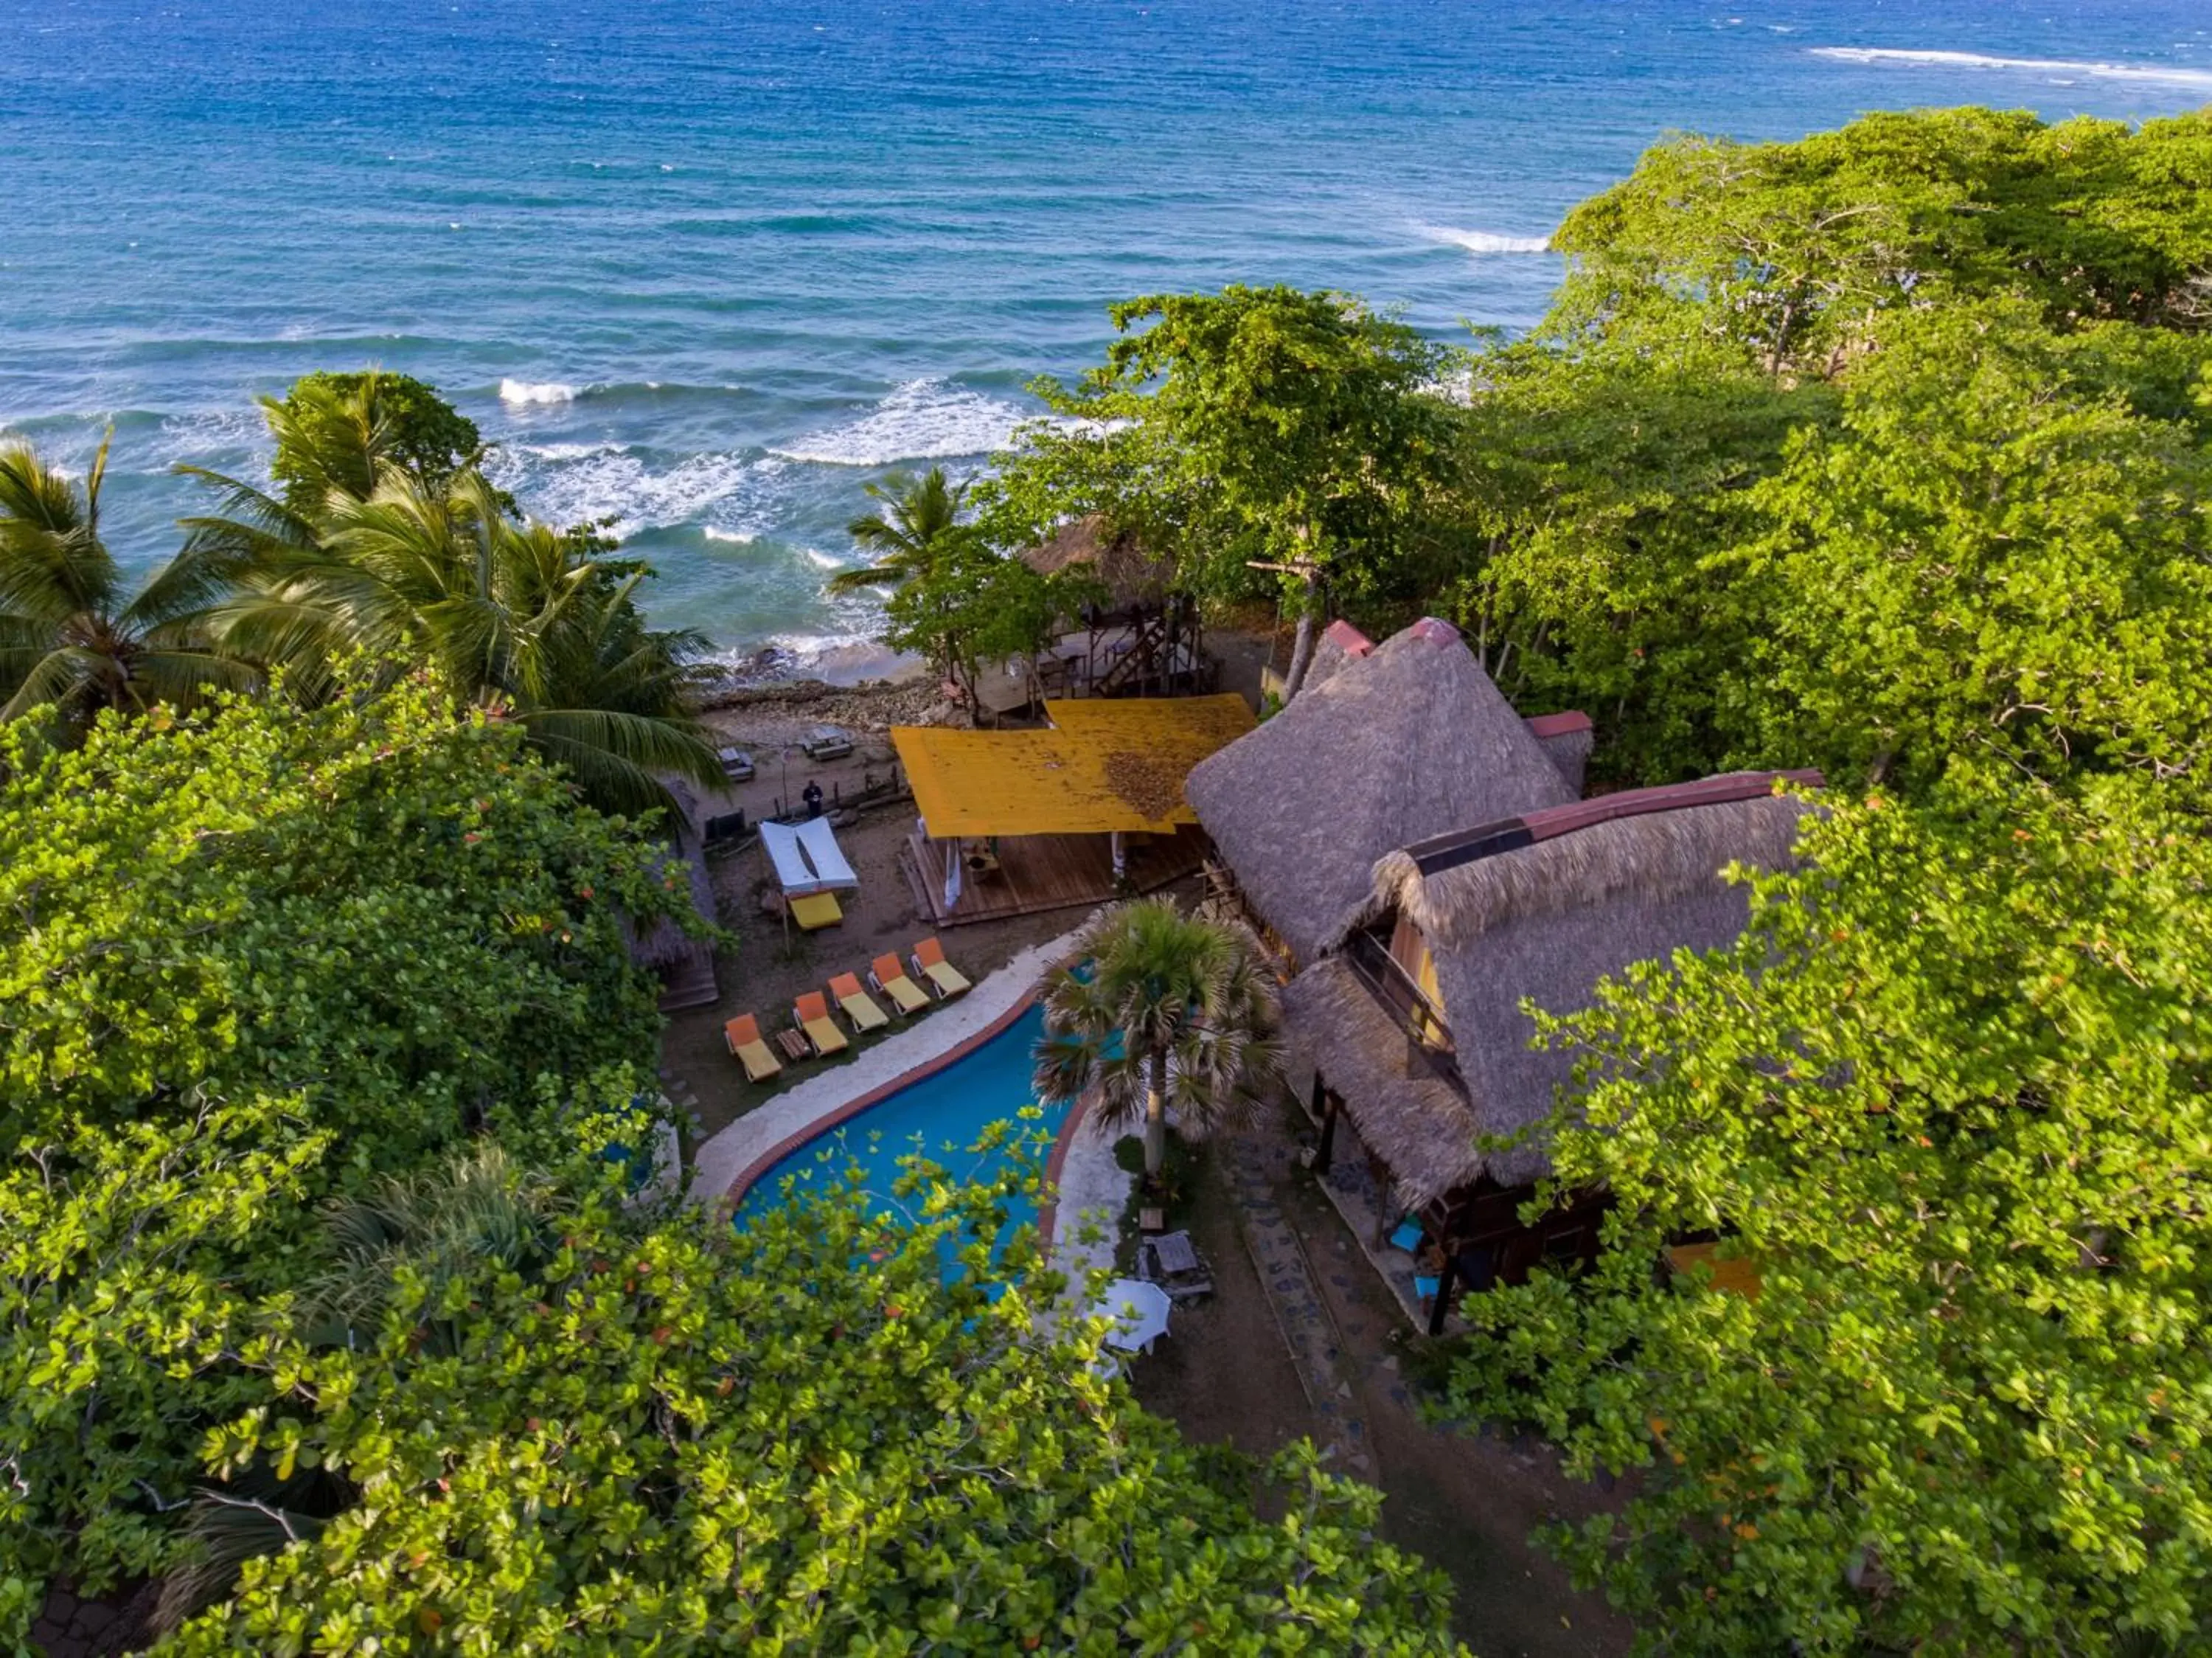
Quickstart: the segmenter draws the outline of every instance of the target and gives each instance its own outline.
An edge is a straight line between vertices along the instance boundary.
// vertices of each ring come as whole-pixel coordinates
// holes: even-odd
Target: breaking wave
[[[1893,63],[1957,69],[2001,70],[2153,82],[2212,88],[2212,71],[2152,64],[2126,64],[2093,61],[2021,58],[1951,51],[1829,46],[1809,48],[1810,55],[1837,61],[1860,64]]]
[[[558,382],[533,382],[507,378],[501,381],[497,395],[502,403],[513,406],[563,404],[575,400],[579,389],[572,385]]]
[[[1473,254],[1519,254],[1544,253],[1549,250],[1549,235],[1527,236],[1448,227],[1423,225],[1418,228],[1422,235],[1435,241],[1460,247]]]
[[[872,409],[855,420],[770,448],[769,454],[788,460],[824,465],[863,467],[887,466],[896,462],[977,456],[1006,447],[1018,426],[1034,417],[1011,402],[937,379],[908,381],[884,396]]]

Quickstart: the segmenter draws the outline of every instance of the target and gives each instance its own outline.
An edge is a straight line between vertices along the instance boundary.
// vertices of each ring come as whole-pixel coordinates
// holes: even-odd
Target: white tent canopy
[[[763,820],[759,832],[786,897],[800,897],[839,888],[856,889],[860,883],[839,846],[827,819],[811,819],[792,826]]]

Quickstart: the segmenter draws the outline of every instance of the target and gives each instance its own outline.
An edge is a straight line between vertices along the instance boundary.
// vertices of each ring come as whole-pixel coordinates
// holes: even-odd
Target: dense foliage
[[[984,523],[1004,543],[1036,539],[1056,521],[1096,511],[1150,548],[1173,555],[1181,582],[1200,595],[1220,600],[1276,590],[1300,625],[1287,691],[1298,689],[1322,596],[1332,586],[1348,600],[1368,599],[1402,577],[1413,533],[1441,472],[1449,436],[1444,404],[1431,392],[1445,356],[1411,329],[1344,296],[1231,286],[1218,295],[1153,295],[1111,307],[1115,338],[1103,363],[1071,388],[1045,379],[1035,387],[1063,420],[1030,429],[1025,446],[985,488]]]
[[[1495,671],[1523,704],[1584,703],[1609,729],[1600,757],[1618,775],[1650,782],[1730,765],[1819,763],[1849,789],[1809,838],[1806,872],[1767,884],[1740,948],[1638,969],[1552,1034],[1581,1056],[1584,1091],[1552,1124],[1560,1191],[1603,1187],[1618,1203],[1601,1266],[1469,1302],[1479,1331],[1453,1370],[1459,1407],[1536,1423],[1586,1472],[1642,1470],[1626,1510],[1553,1540],[1638,1618],[1650,1651],[2196,1651],[2212,1627],[2212,1349],[2205,1337],[2212,1132],[2202,1012],[2212,915],[2205,825],[2212,576],[2204,532],[2212,465],[2212,347],[2202,309],[2212,249],[2212,114],[2128,129],[1962,111],[1875,118],[1793,146],[1670,143],[1561,230],[1577,264],[1543,335],[1485,357],[1467,426],[1482,552],[1458,588]],[[1662,1245],[1703,1236],[1758,1272],[1756,1300],[1657,1272]]]
[[[1617,1201],[1600,1267],[1580,1282],[1547,1277],[1465,1303],[1479,1330],[1454,1374],[1460,1407],[1530,1418],[1581,1468],[1646,1471],[1626,1509],[1558,1538],[1568,1557],[1637,1615],[1654,1649],[1761,1654],[1779,1650],[2103,1651],[2130,1630],[2195,1651],[2212,1632],[2212,1061],[2201,1012],[2212,965],[2212,856],[2200,820],[2172,815],[2140,781],[2106,780],[2081,805],[2034,789],[1914,812],[1876,798],[1838,811],[1811,834],[1812,869],[1763,883],[1752,929],[1735,949],[1636,969],[1552,1036],[1581,1053],[1589,1088],[1556,1138],[1562,1187],[1606,1186]],[[1756,1299],[1653,1275],[1663,1244],[1719,1230],[1760,1280]]]
[[[842,1186],[732,1228],[704,1216],[640,1223],[595,1193],[541,1216],[532,1247],[437,1280],[402,1265],[374,1320],[289,1367],[276,1389],[286,1409],[244,1416],[211,1445],[218,1466],[317,1466],[360,1494],[302,1545],[248,1569],[236,1598],[171,1643],[178,1651],[293,1653],[391,1647],[493,1653],[639,1651],[1448,1653],[1441,1579],[1375,1539],[1376,1494],[1322,1473],[1307,1450],[1277,1467],[1283,1519],[1256,1521],[1239,1469],[1201,1456],[1091,1369],[1098,1328],[1036,1322],[1057,1286],[1022,1241],[992,1262],[1007,1198],[1036,1183],[1035,1160],[1017,1157],[996,1183],[975,1186],[921,1165],[906,1179],[908,1223],[888,1227],[878,1202]],[[959,1255],[966,1276],[945,1284],[945,1253]]]
[[[313,711],[236,699],[198,717],[104,718],[75,749],[45,748],[20,727],[0,737],[0,1557],[8,1561],[11,1614],[37,1581],[58,1570],[91,1588],[155,1570],[167,1557],[201,1434],[261,1390],[249,1356],[266,1306],[309,1271],[317,1204],[489,1131],[530,1144],[594,1078],[627,1099],[623,1070],[650,1056],[656,1022],[651,984],[626,963],[617,916],[688,912],[633,842],[574,804],[558,780],[525,758],[518,729],[477,711],[460,716],[433,686],[405,683],[375,698],[339,698]]]
[[[234,697],[195,715],[106,716],[70,748],[12,728],[0,753],[0,1643],[19,1644],[55,1582],[88,1595],[155,1582],[161,1644],[186,1651],[817,1651],[1452,1652],[1442,1579],[1378,1541],[1376,1496],[1292,1454],[1266,1483],[1279,1519],[1255,1517],[1252,1470],[1194,1450],[1095,1365],[1102,1328],[1045,1309],[1066,1285],[1005,1218],[1037,1192],[1037,1159],[1015,1156],[992,1184],[918,1171],[895,1220],[855,1184],[730,1225],[629,1186],[654,1124],[653,986],[627,962],[620,923],[689,912],[684,882],[531,757],[521,728],[417,678],[366,675],[312,708]]]
[[[1455,590],[1504,689],[1530,706],[1583,705],[1601,723],[1598,765],[1626,781],[1657,782],[1734,765],[1820,763],[1838,775],[1896,779],[1917,792],[1959,751],[1998,753],[2041,776],[2081,765],[2186,765],[2203,743],[2207,570],[2201,531],[2212,430],[2212,337],[2202,330],[2212,252],[2212,113],[2130,128],[1963,110],[1876,116],[1795,144],[1747,146],[1691,137],[1657,146],[1629,180],[1571,214],[1558,242],[1574,259],[1552,314],[1535,338],[1481,356],[1466,427],[1468,541]]]

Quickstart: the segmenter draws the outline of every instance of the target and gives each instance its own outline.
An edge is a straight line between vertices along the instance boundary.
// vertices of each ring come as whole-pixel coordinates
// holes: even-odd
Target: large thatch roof
[[[1127,534],[1111,534],[1103,517],[1094,514],[1068,521],[1042,542],[1023,552],[1019,558],[1041,575],[1050,575],[1073,567],[1088,566],[1104,588],[1109,607],[1119,609],[1135,605],[1157,603],[1164,597],[1171,583],[1171,570],[1165,562],[1151,557]]]
[[[1727,945],[1743,930],[1749,893],[1722,878],[1731,863],[1769,871],[1788,866],[1805,802],[1768,794],[1773,773],[1644,791],[1528,814],[1512,834],[1493,825],[1468,840],[1488,850],[1460,863],[1450,843],[1426,856],[1404,850],[1382,859],[1373,873],[1376,911],[1401,905],[1428,942],[1464,1088],[1465,1125],[1432,1098],[1438,1083],[1418,1082],[1406,1069],[1407,1039],[1355,976],[1333,960],[1295,980],[1285,1005],[1315,1015],[1297,1023],[1366,1143],[1389,1161],[1407,1200],[1417,1204],[1486,1172],[1506,1186],[1535,1179],[1548,1167],[1545,1147],[1534,1142],[1484,1158],[1467,1129],[1495,1137],[1514,1133],[1547,1117],[1558,1088],[1571,1080],[1572,1052],[1531,1051],[1534,1026],[1519,1006],[1524,998],[1556,1015],[1590,1006],[1596,983],[1637,961]],[[1348,987],[1367,1003],[1364,1010],[1336,1007]]]
[[[1572,802],[1575,792],[1450,626],[1429,619],[1402,631],[1303,692],[1276,716],[1194,769],[1184,794],[1224,856],[1252,906],[1304,961],[1339,942],[1371,898],[1373,864],[1389,851],[1477,823]]]

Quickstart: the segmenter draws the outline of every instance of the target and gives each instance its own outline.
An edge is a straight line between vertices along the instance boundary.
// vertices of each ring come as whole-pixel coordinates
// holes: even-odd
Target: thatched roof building
[[[1789,866],[1805,802],[1772,792],[1778,782],[1817,786],[1818,773],[1743,773],[1542,809],[1388,854],[1376,863],[1361,924],[1387,930],[1400,918],[1419,930],[1450,1035],[1450,1056],[1441,1062],[1422,1052],[1363,973],[1376,948],[1333,955],[1297,976],[1284,995],[1287,1021],[1313,1053],[1367,1148],[1388,1163],[1403,1200],[1416,1207],[1486,1176],[1509,1188],[1534,1180],[1548,1167],[1540,1143],[1485,1155],[1476,1137],[1510,1134],[1545,1118],[1574,1063],[1571,1053],[1530,1050],[1534,1025],[1518,1005],[1525,997],[1553,1014],[1589,1007],[1597,982],[1636,961],[1725,945],[1741,935],[1748,911],[1748,890],[1723,878],[1731,863],[1768,871]]]
[[[1235,873],[1249,904],[1304,962],[1339,940],[1372,899],[1372,868],[1386,853],[1467,826],[1574,802],[1578,792],[1486,674],[1454,628],[1433,619],[1419,622],[1362,655],[1350,651],[1324,681],[1307,687],[1275,716],[1192,771],[1184,795]]]
[[[1116,611],[1161,603],[1170,588],[1172,573],[1168,564],[1146,553],[1130,535],[1111,533],[1102,515],[1094,514],[1066,522],[1044,541],[1020,553],[1023,561],[1041,575],[1049,575],[1074,567],[1088,567],[1106,591],[1108,608]]]

